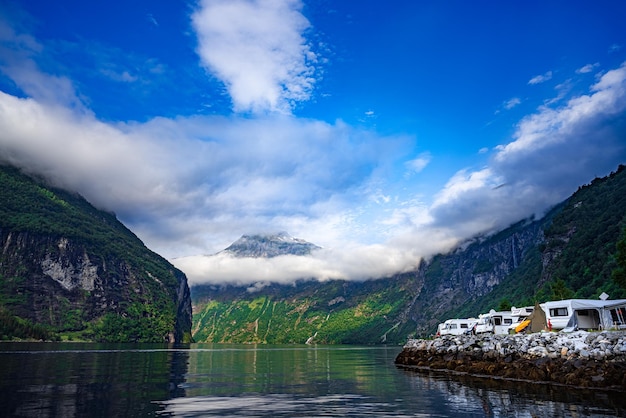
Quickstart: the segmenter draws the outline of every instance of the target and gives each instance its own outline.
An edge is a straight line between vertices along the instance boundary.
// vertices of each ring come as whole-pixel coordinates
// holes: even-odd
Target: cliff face
[[[494,236],[484,239],[478,239],[464,248],[445,255],[439,255],[420,266],[419,275],[424,281],[424,286],[410,314],[411,319],[416,323],[418,335],[426,335],[434,331],[438,323],[445,319],[452,317],[463,307],[468,307],[493,292],[497,287],[506,282],[507,278],[529,259],[529,255],[544,239],[543,232],[544,220],[533,222],[521,222]],[[467,316],[475,316],[482,311],[470,312]]]
[[[44,327],[52,335],[99,341],[158,341],[181,342],[190,340],[191,320],[191,301],[186,276],[164,259],[149,250],[111,214],[99,211],[78,196],[56,189],[49,188],[10,169],[0,167],[0,182],[3,187],[0,200],[0,308],[4,315],[20,318],[30,325]],[[4,330],[3,335],[10,338],[12,333]]]

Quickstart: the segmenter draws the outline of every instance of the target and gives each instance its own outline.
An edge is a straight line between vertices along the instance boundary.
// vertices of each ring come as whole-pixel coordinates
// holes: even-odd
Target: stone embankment
[[[561,384],[581,387],[610,389],[626,391],[626,332],[620,331],[592,332],[578,331],[570,334],[550,332],[530,334],[476,336],[472,335],[454,336],[445,336],[431,340],[410,339],[395,360],[396,365],[428,370],[443,370],[502,378]]]

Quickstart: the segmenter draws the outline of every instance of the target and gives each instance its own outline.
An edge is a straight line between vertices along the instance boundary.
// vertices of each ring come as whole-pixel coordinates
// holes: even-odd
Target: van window
[[[468,324],[466,323],[461,323],[460,326],[460,328],[468,328]]]
[[[502,325],[502,317],[498,316],[497,317],[493,317],[493,321],[494,325],[498,326]]]
[[[457,324],[449,324],[449,328],[451,329],[455,329],[457,328]]]
[[[505,318],[504,321],[504,325],[511,325],[512,323],[512,319],[510,318]]]
[[[567,307],[562,307],[558,308],[554,308],[550,309],[550,316],[554,317],[565,316],[569,316]]]

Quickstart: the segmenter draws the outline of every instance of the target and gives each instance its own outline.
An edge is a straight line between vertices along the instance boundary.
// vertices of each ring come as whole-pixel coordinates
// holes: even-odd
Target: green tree
[[[562,279],[558,279],[550,285],[551,296],[550,299],[553,300],[563,300],[572,298],[574,296],[574,292],[567,286],[566,282]]]
[[[626,289],[626,226],[622,232],[622,236],[620,240],[616,244],[617,251],[615,256],[615,260],[618,266],[612,271],[612,276],[613,280],[619,284],[622,288]]]
[[[499,303],[497,310],[498,311],[508,311],[511,309],[512,305],[510,301],[506,298],[502,298]]]

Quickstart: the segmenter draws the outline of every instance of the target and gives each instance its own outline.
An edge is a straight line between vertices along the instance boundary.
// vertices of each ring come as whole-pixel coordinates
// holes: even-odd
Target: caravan
[[[470,333],[475,325],[477,321],[475,318],[470,318],[468,319],[448,319],[443,323],[439,324],[438,329],[437,336],[449,335],[460,335]]]
[[[492,309],[489,313],[479,315],[479,320],[475,328],[475,333],[478,334],[484,333],[503,334],[508,334],[509,328],[513,323],[513,317],[510,311],[504,311],[498,312]]]
[[[618,300],[601,300],[569,299],[568,300],[554,301],[546,302],[540,305],[545,312],[549,330],[562,330],[565,332],[569,332],[579,329],[587,330],[618,329],[622,329],[626,328],[626,299]]]

